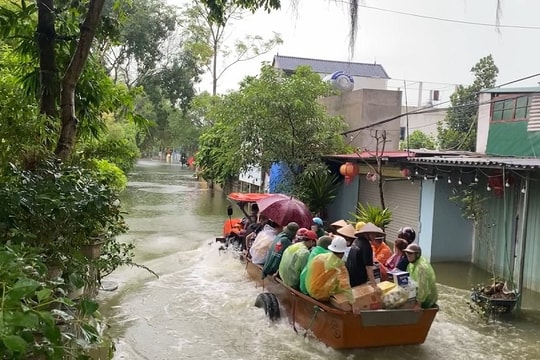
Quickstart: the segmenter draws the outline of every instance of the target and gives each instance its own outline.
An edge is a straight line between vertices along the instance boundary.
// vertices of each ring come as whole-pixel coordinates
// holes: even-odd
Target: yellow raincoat
[[[344,262],[337,256],[333,252],[318,255],[309,262],[306,268],[306,288],[309,295],[315,299],[322,301],[328,301],[331,296],[342,293],[346,296],[349,303],[353,304],[354,302],[352,291],[349,280],[349,274]]]

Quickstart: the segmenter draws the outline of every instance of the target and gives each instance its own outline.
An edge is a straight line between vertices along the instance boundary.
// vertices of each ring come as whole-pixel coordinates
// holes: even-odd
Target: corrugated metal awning
[[[498,168],[504,167],[519,170],[535,169],[540,168],[540,159],[536,158],[522,158],[500,157],[409,157],[408,160],[412,163],[419,163],[437,165],[456,165],[468,167],[475,167]]]

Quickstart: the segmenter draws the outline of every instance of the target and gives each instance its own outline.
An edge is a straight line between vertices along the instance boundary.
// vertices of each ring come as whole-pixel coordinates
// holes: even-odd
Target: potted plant
[[[483,197],[478,190],[478,184],[474,182],[449,199],[455,201],[461,208],[463,218],[473,221],[475,240],[482,241],[485,246],[488,259],[488,269],[492,277],[485,283],[476,284],[471,290],[470,300],[469,305],[472,311],[477,313],[489,319],[492,315],[511,312],[514,308],[519,297],[519,295],[515,290],[509,289],[508,281],[496,274],[495,265],[495,249],[490,234],[492,225],[488,224],[486,217],[488,212],[484,203],[487,199]]]
[[[338,183],[338,177],[330,172],[326,166],[321,166],[304,172],[300,178],[299,186],[297,188],[298,197],[308,206],[311,211],[325,219],[327,218],[326,207],[334,200],[337,195]]]
[[[387,208],[382,208],[369,204],[363,205],[362,203],[358,203],[356,212],[351,214],[353,217],[355,222],[362,222],[367,223],[369,222],[384,230],[389,224],[392,220],[392,212]]]

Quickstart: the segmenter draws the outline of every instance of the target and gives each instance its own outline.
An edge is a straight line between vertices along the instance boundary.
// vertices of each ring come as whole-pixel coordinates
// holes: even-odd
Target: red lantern
[[[411,176],[411,172],[410,169],[406,168],[404,168],[400,170],[401,175],[404,177],[409,178]]]
[[[351,162],[347,162],[340,166],[340,172],[345,178],[345,184],[349,184],[352,180],[359,172],[359,168],[357,164]]]

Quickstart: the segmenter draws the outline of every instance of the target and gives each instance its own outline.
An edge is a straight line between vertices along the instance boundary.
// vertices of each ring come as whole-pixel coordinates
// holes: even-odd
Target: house
[[[416,156],[408,159],[412,170],[431,180],[422,181],[420,208],[420,243],[432,261],[469,261],[487,270],[512,281],[517,289],[527,289],[540,292],[540,263],[537,259],[540,247],[540,206],[533,199],[540,198],[540,160],[536,154],[540,154],[540,100],[538,95],[540,87],[533,88],[491,89],[479,93],[479,102],[476,153],[463,154],[456,156]],[[477,206],[482,215],[475,223],[466,217],[473,217],[466,207]],[[461,204],[449,200],[457,195],[462,199]],[[469,201],[472,197],[476,197],[476,203]]]
[[[297,57],[279,55],[275,55],[273,59],[272,66],[282,70],[287,74],[291,74],[300,66],[310,66],[313,72],[318,73],[322,79],[339,71],[342,71],[354,79],[354,88],[351,90],[368,89],[376,89],[383,90],[387,89],[388,81],[389,77],[382,65],[378,64],[374,64],[317,59]]]
[[[530,291],[540,292],[540,204],[533,200],[540,198],[540,159],[535,155],[540,153],[540,88],[493,89],[486,90],[479,94],[477,152],[416,151],[412,153],[387,152],[380,155],[383,165],[383,186],[386,205],[396,213],[393,223],[387,229],[389,240],[393,239],[396,229],[407,224],[416,228],[423,255],[433,262],[458,261],[472,263],[495,275],[502,276],[511,282],[512,286],[522,293],[520,301],[526,301]],[[342,163],[346,161],[356,162],[361,167],[360,174],[349,184],[341,185],[336,202],[329,211],[330,221],[340,218],[349,218],[357,202],[379,205],[377,187],[365,176],[370,170],[366,163],[375,163],[372,154],[339,155],[329,157],[328,161]]]

